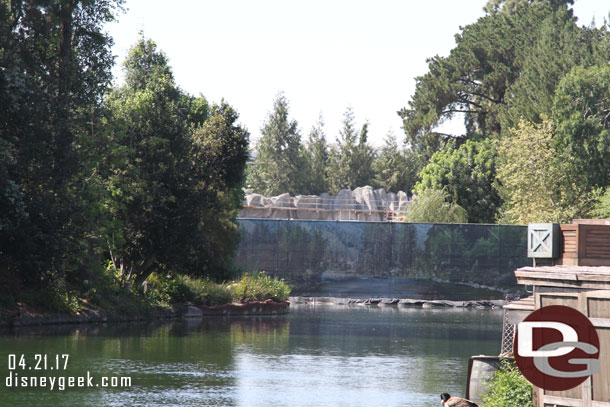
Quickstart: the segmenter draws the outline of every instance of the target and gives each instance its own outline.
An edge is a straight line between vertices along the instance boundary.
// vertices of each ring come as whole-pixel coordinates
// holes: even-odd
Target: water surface
[[[396,406],[439,407],[439,393],[464,394],[468,356],[475,354],[497,355],[500,345],[502,312],[485,310],[428,310],[386,307],[292,306],[291,313],[284,316],[226,318],[209,316],[203,320],[182,320],[141,324],[125,324],[48,327],[7,331],[0,334],[1,404],[14,407],[43,405],[62,406],[308,406]],[[48,354],[50,361],[57,354],[70,354],[67,371],[14,371],[21,375],[72,376],[91,374],[96,382],[102,376],[130,376],[133,384],[127,388],[67,388],[63,391],[40,388],[6,388],[8,354],[25,354],[28,361],[36,354]]]

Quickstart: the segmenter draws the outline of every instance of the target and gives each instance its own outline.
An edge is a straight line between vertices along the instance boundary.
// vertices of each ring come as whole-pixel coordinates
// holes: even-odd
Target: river
[[[282,406],[323,407],[338,406],[397,406],[438,407],[442,391],[463,397],[468,357],[474,354],[497,355],[500,347],[502,316],[501,311],[456,309],[431,310],[387,307],[297,305],[285,316],[237,317],[207,317],[202,320],[181,320],[147,323],[39,327],[0,332],[1,405],[13,407],[30,406],[239,406],[243,407]],[[49,378],[45,387],[31,388],[7,387],[7,376],[14,383],[31,376],[55,377],[55,388],[50,390]],[[64,391],[57,389],[61,377],[82,376],[94,387],[70,388],[66,378]],[[114,379],[120,386],[120,377],[131,379],[131,386],[119,388],[102,387],[104,379],[110,386]],[[12,355],[15,355],[15,369],[9,371]],[[43,355],[47,355],[47,369],[43,368]]]

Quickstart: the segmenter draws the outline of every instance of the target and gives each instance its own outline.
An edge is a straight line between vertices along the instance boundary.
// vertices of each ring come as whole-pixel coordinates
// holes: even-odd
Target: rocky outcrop
[[[245,190],[246,195],[243,204],[243,208],[239,214],[239,218],[256,218],[320,220],[384,221],[393,219],[406,211],[411,202],[405,192],[401,191],[397,193],[387,192],[382,188],[375,190],[370,186],[364,186],[353,190],[343,189],[334,197],[326,193],[319,195],[298,195],[293,197],[286,193],[273,197],[267,197]]]
[[[390,298],[371,298],[361,299],[329,297],[297,297],[289,297],[291,303],[298,305],[351,305],[400,307],[433,308],[463,308],[486,309],[500,309],[509,302],[504,300],[477,300],[461,301],[439,300],[404,299]]]

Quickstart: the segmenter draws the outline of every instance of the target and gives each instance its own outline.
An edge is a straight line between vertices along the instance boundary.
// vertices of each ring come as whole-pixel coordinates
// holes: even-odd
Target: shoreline
[[[426,300],[420,299],[372,297],[367,298],[322,297],[300,296],[291,296],[288,300],[280,303],[269,300],[240,304],[226,304],[214,306],[197,306],[189,303],[168,309],[159,309],[146,313],[136,314],[106,313],[102,311],[90,309],[71,314],[52,312],[25,312],[10,316],[0,316],[0,328],[26,327],[31,326],[100,323],[119,323],[135,321],[147,321],[163,319],[192,318],[202,318],[208,316],[280,315],[288,313],[291,305],[340,305],[345,306],[392,307],[430,309],[442,309],[461,308],[499,310],[509,302],[502,300],[466,300],[462,301],[448,300]]]
[[[83,310],[73,314],[55,312],[35,311],[24,311],[11,316],[5,315],[0,316],[0,328],[12,328],[33,326],[52,325],[86,324],[93,323],[119,323],[135,321],[148,321],[164,319],[193,318],[201,318],[205,316],[235,316],[258,315],[274,315],[288,313],[290,301],[278,302],[267,300],[265,301],[257,301],[241,304],[236,303],[213,306],[199,306],[188,303],[170,308],[159,308],[142,313],[126,314],[118,312],[107,313],[103,311],[91,309]]]

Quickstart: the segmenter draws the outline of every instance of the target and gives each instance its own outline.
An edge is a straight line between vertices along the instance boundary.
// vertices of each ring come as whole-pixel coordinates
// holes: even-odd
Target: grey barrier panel
[[[516,268],[531,264],[527,257],[527,226],[467,224],[426,224],[378,222],[356,222],[238,219],[241,240],[236,256],[237,264],[246,271],[262,271],[284,278],[296,286],[317,284],[324,277],[430,278],[456,282],[465,282],[500,287],[515,287],[516,283],[513,272]]]

